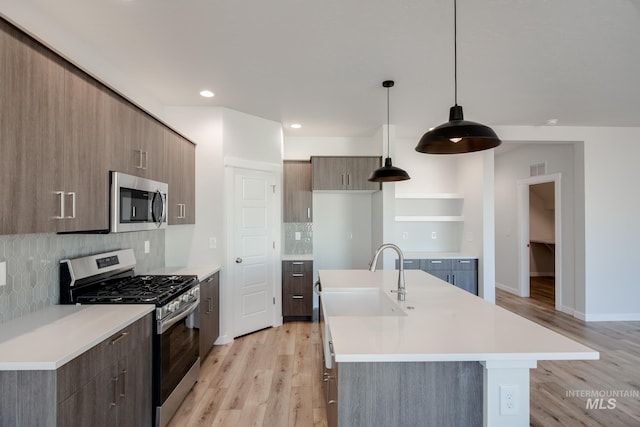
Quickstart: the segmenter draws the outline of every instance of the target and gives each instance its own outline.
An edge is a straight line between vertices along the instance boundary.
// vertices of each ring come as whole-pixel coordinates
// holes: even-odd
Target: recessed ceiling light
[[[554,126],[558,124],[558,119],[554,118],[555,119],[550,119],[546,121],[547,125],[552,126]]]
[[[214,97],[214,93],[208,90],[202,90],[200,93],[201,96],[204,97],[209,98]]]
[[[298,123],[294,123],[293,125],[292,123],[290,127],[294,129],[299,129],[303,126],[302,125]]]

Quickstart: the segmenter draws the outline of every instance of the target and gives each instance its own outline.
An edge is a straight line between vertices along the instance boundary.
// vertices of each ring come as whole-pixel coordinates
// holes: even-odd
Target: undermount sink
[[[385,292],[377,288],[359,288],[361,289],[323,291],[321,297],[327,316],[408,316],[403,310],[387,296]]]

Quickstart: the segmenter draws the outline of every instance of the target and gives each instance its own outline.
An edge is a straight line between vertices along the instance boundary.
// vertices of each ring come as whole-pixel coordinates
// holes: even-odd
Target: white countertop
[[[6,371],[21,370],[55,370],[107,338],[154,310],[155,305],[113,304],[101,305],[55,305],[34,313],[0,324],[0,370]]]
[[[329,327],[337,362],[446,361],[531,360],[566,360],[599,359],[599,353],[581,344],[462,290],[419,270],[405,270],[406,301],[400,303],[390,289],[397,289],[398,272],[394,270],[381,270],[372,273],[367,270],[320,270],[319,274],[322,285],[322,292],[327,292],[361,288],[380,288],[385,290],[385,294],[407,314],[406,316],[326,316],[327,310],[323,301],[324,318]]]
[[[282,260],[285,261],[313,261],[313,254],[284,254],[286,255],[282,255]]]
[[[145,274],[154,275],[196,275],[199,281],[201,281],[220,271],[220,266],[213,265],[211,266],[201,266],[187,267],[181,266],[169,267],[165,267],[151,271]]]

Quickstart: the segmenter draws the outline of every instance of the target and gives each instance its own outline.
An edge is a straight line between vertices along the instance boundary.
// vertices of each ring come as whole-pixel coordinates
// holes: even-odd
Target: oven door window
[[[149,222],[153,221],[151,206],[154,194],[150,192],[126,188],[120,188],[120,223]]]
[[[188,322],[189,316],[183,320],[177,323],[160,335],[161,345],[161,357],[160,361],[161,369],[161,402],[163,403],[197,360],[199,356],[199,330],[193,327],[189,328],[188,324],[193,324],[193,322]]]

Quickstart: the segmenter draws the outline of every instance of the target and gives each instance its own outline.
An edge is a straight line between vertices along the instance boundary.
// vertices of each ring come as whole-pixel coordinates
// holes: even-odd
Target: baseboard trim
[[[640,321],[640,313],[605,313],[589,314],[579,313],[584,317],[578,317],[587,322],[596,322],[619,321]]]
[[[511,287],[498,282],[496,282],[495,285],[495,287],[499,289],[510,293],[521,297],[519,289],[515,289]]]

